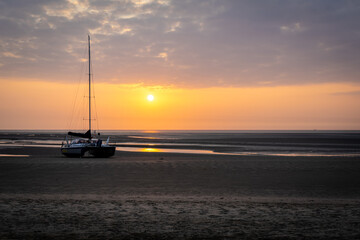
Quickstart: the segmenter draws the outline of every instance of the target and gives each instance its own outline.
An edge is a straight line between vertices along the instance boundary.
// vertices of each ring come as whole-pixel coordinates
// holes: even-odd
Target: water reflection
[[[0,154],[0,157],[29,157],[29,155],[22,155],[8,154]]]
[[[152,152],[171,153],[182,153],[201,154],[221,154],[221,153],[214,153],[213,151],[209,150],[202,150],[184,149],[178,149],[160,148],[147,148],[129,147],[116,147],[116,150],[120,151],[139,152]],[[227,153],[223,153],[222,154],[226,154]]]
[[[139,151],[143,152],[162,152],[158,149],[152,148],[144,148]]]
[[[183,143],[157,143],[153,142],[149,143],[139,142],[123,142],[118,144],[116,148],[119,151],[158,153],[177,153],[200,154],[232,155],[238,155],[247,156],[251,155],[262,156],[270,156],[303,157],[333,157],[337,156],[342,157],[359,157],[360,153],[352,149],[346,149],[346,151],[340,148],[324,148],[306,147],[272,146],[248,146],[225,144],[212,144],[204,143],[206,144]],[[7,140],[1,140],[0,145],[1,149],[12,147],[42,147],[59,148],[62,142],[58,140]],[[0,157],[28,157],[28,155],[1,154]],[[196,147],[209,148],[207,149],[188,149],[191,148],[198,148]],[[171,146],[175,147],[177,148],[171,148]]]
[[[117,151],[140,152],[147,152],[152,153],[150,152],[167,153],[177,153],[200,154],[233,155],[249,156],[251,155],[254,156],[277,156],[300,157],[332,157],[336,156],[349,157],[355,157],[360,155],[357,153],[325,153],[317,152],[319,153],[299,152],[290,152],[286,153],[272,152],[235,152],[237,151],[231,152],[215,152],[211,150],[184,149],[159,148],[151,148],[129,147],[116,147]]]

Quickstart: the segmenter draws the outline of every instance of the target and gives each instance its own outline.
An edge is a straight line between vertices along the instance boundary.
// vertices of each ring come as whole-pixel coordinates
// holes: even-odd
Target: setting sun
[[[153,101],[154,100],[154,96],[152,95],[148,95],[147,98],[148,101]]]

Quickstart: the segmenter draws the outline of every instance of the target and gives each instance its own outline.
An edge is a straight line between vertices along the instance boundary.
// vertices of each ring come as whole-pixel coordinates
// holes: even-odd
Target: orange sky
[[[343,130],[360,130],[360,1],[342,0],[290,1],[223,1],[121,0],[117,1],[87,0],[72,0],[40,1],[29,0],[25,1],[1,1],[0,18],[0,129],[87,129],[87,120],[86,92],[80,90],[74,102],[78,79],[87,80],[88,35],[91,36],[92,75],[95,82],[98,119],[92,125],[101,129],[128,129],[137,130],[162,129],[291,130],[336,129]],[[152,102],[147,101],[147,94],[153,94],[156,99]]]
[[[94,122],[92,126],[102,129],[229,129],[249,130],[286,129],[360,129],[360,111],[354,111],[360,108],[360,86],[351,84],[327,84],[283,86],[278,87],[226,88],[213,87],[213,88],[190,89],[151,87],[144,87],[140,85],[126,85],[101,83],[95,85],[97,111],[99,118],[98,122]],[[82,115],[72,114],[75,118],[70,126],[73,102],[76,88],[73,84],[67,84],[33,81],[20,81],[1,80],[0,99],[0,108],[1,114],[0,129],[58,129],[81,128],[86,129],[87,121],[81,120],[87,116],[86,100],[83,105],[79,105]],[[153,94],[156,99],[150,103],[146,98],[148,94]],[[85,99],[80,90],[78,99]]]

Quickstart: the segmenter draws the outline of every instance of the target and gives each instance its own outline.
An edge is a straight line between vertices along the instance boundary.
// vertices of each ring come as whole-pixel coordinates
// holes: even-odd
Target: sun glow
[[[143,152],[162,152],[158,149],[152,148],[145,148],[140,150]]]
[[[200,129],[204,130],[213,129],[223,130],[240,129],[248,130],[299,129],[342,129],[346,130],[360,129],[360,112],[353,109],[360,109],[360,85],[352,84],[327,83],[313,85],[246,88],[213,88],[199,89],[161,88],[151,89],[136,85],[119,85],[99,82],[96,86],[98,114],[100,118],[99,128],[109,130],[118,129],[125,130],[140,129],[179,130]],[[69,122],[72,112],[68,109],[73,103],[74,84],[20,80],[0,80],[0,111],[3,117],[0,121],[0,129],[69,129]],[[156,136],[131,136],[135,138],[146,138],[150,140],[156,138]],[[82,129],[82,124],[88,124],[81,119],[75,125]],[[147,98],[148,94],[158,97],[151,102]]]
[[[147,96],[147,100],[149,101],[153,101],[154,100],[154,96],[150,94],[150,95]]]

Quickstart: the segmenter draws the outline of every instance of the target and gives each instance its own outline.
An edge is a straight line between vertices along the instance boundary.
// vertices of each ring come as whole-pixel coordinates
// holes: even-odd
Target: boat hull
[[[68,157],[80,157],[84,156],[85,152],[87,151],[86,148],[82,147],[62,147],[61,150],[62,154]]]
[[[113,156],[115,153],[115,146],[103,146],[99,147],[62,147],[61,150],[62,154],[68,157],[83,157],[86,152],[88,152],[93,156],[99,158],[105,158]]]
[[[106,157],[110,157],[114,155],[115,153],[115,146],[103,146],[99,147],[91,147],[88,149],[89,153],[95,157],[100,157],[98,158]]]

